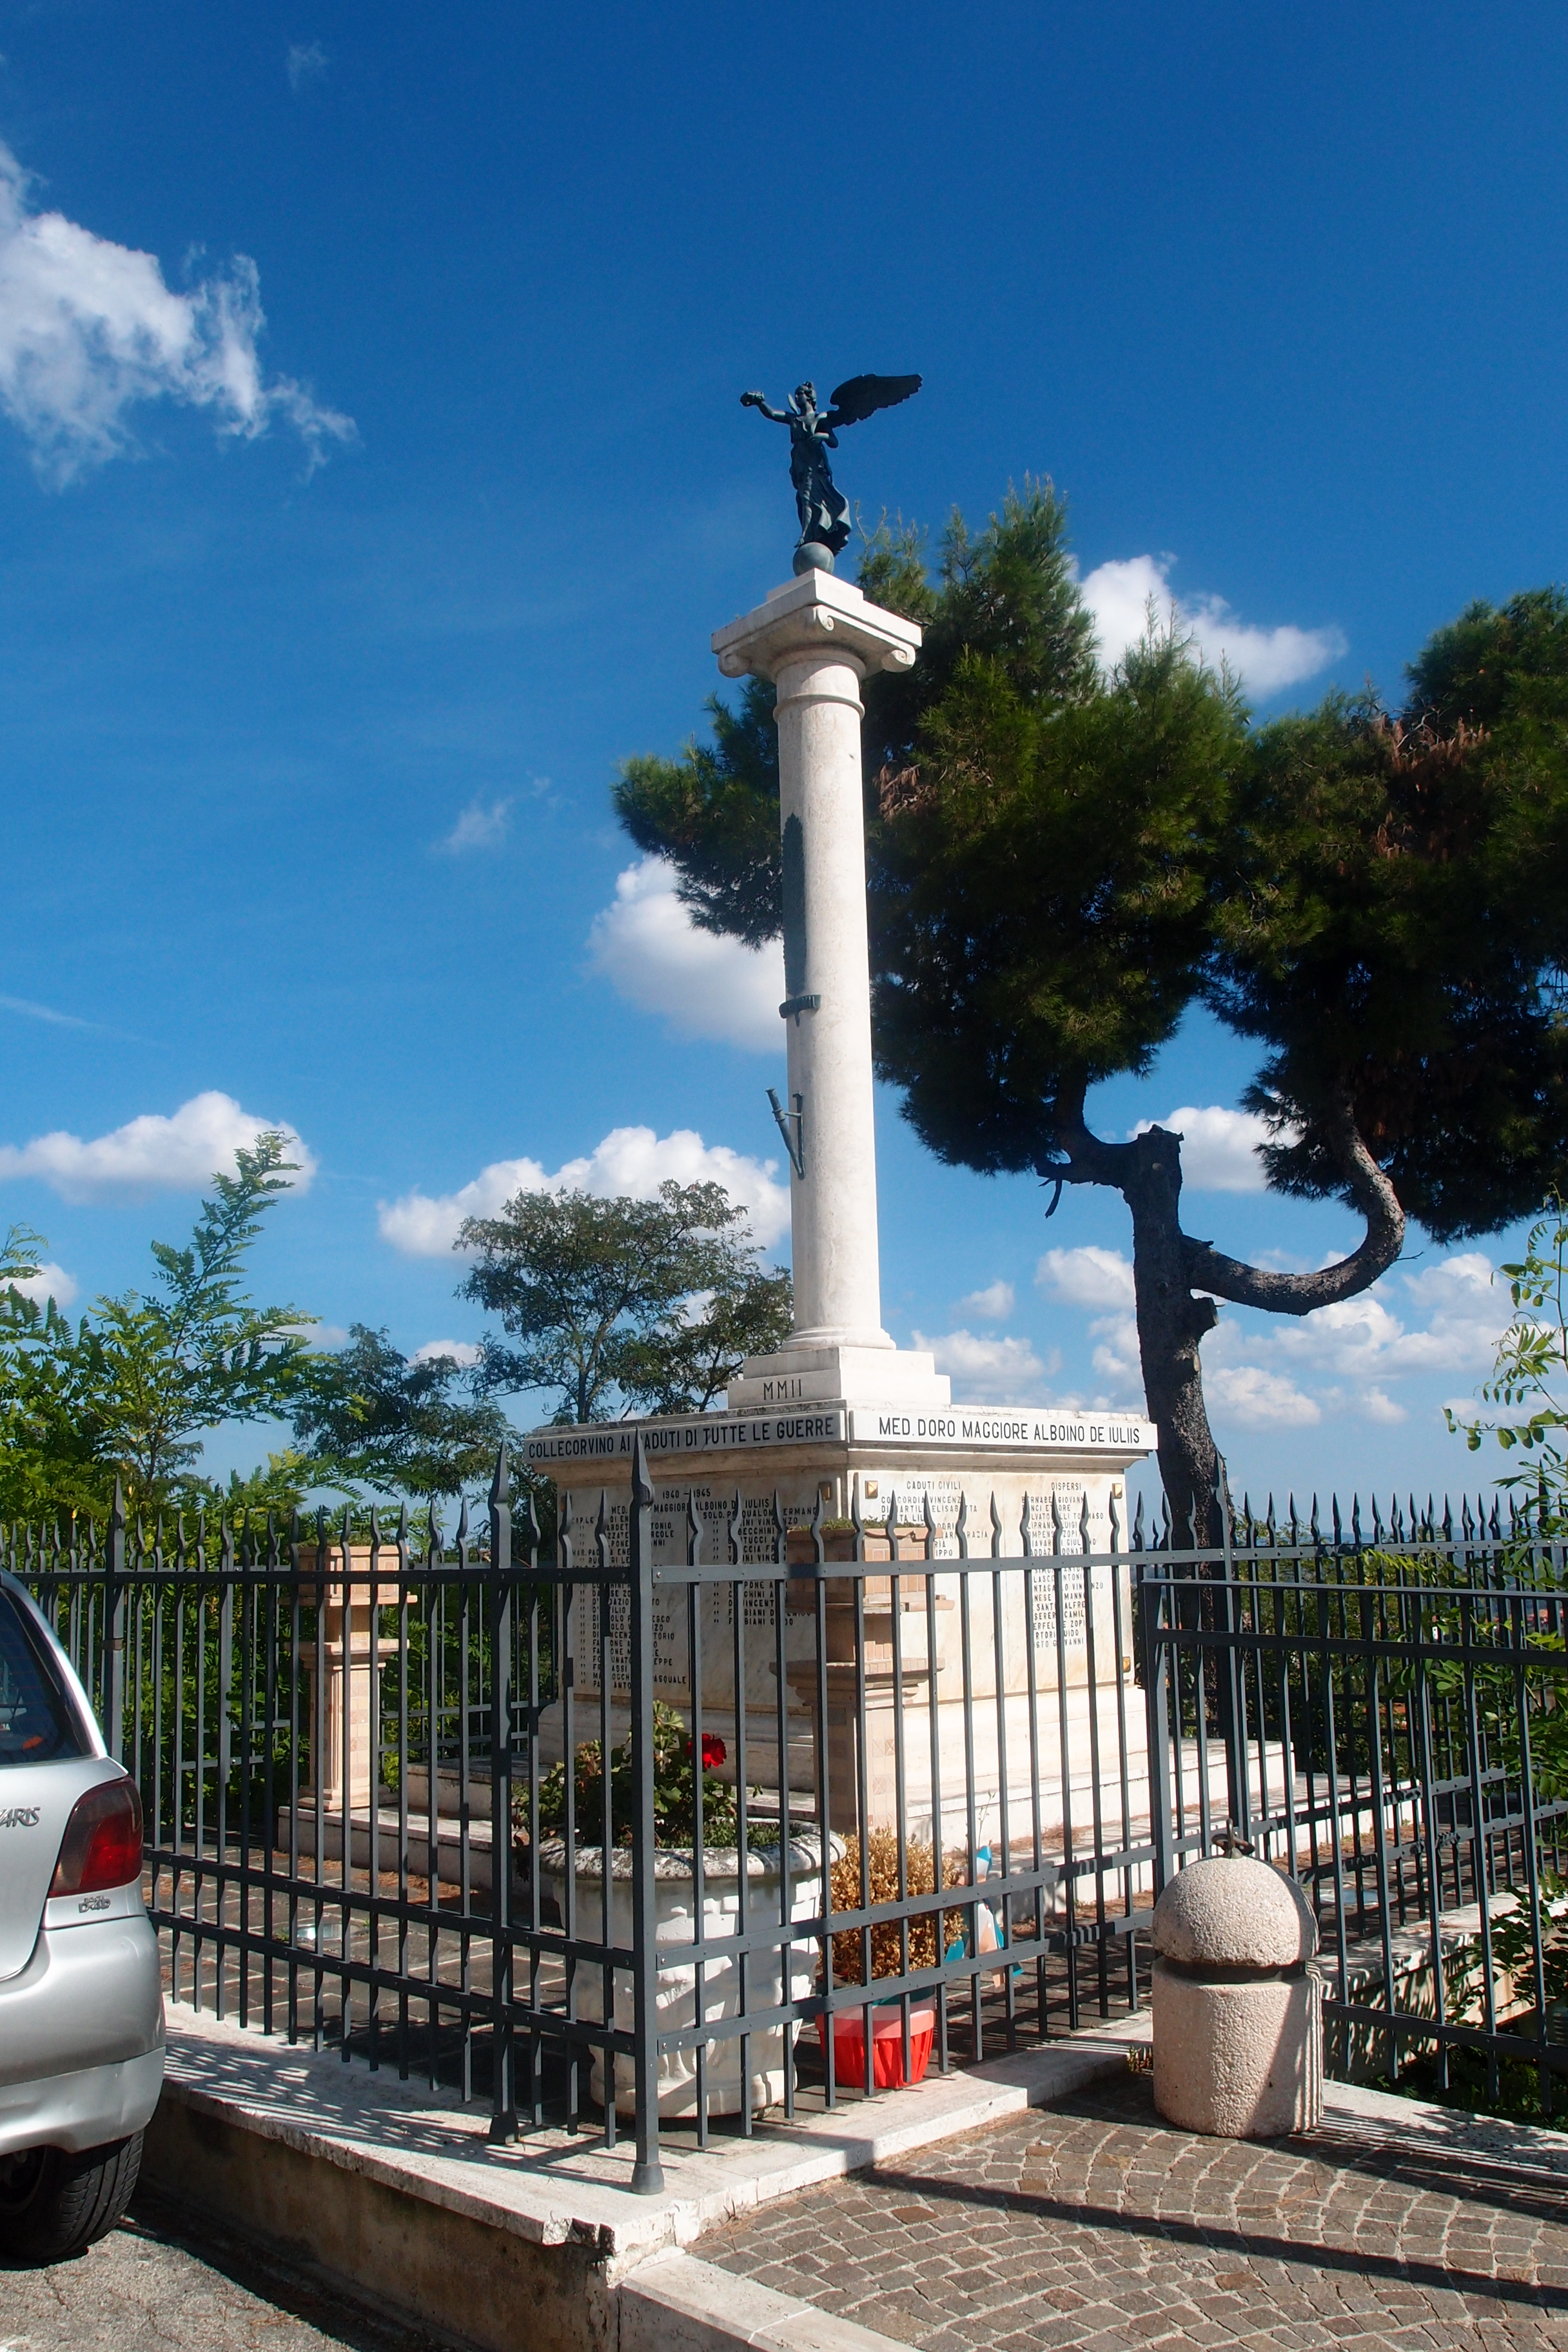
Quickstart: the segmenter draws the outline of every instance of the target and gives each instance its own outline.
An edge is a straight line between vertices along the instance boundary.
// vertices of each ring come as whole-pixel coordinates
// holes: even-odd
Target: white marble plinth
[[[526,1455],[557,1485],[564,1546],[587,1577],[597,1564],[602,1533],[612,1567],[627,1563],[632,1458],[640,1436],[656,1493],[651,1527],[654,1567],[685,1565],[696,1537],[703,1561],[750,1571],[695,1587],[703,1723],[731,1743],[737,1717],[736,1630],[743,1663],[748,1781],[777,1788],[782,1768],[793,1789],[811,1786],[818,1634],[814,1586],[791,1580],[780,1624],[780,1529],[786,1572],[812,1565],[817,1520],[830,1561],[852,1558],[856,1517],[866,1530],[865,1579],[830,1578],[826,1601],[835,1830],[854,1826],[842,1813],[856,1781],[847,1759],[863,1744],[871,1819],[891,1819],[898,1769],[895,1716],[910,1723],[903,1782],[907,1820],[950,1814],[971,1771],[983,1811],[1030,1769],[1029,1694],[1125,1689],[1131,1664],[1131,1603],[1126,1569],[1081,1558],[1113,1550],[1112,1507],[1126,1538],[1126,1467],[1154,1443],[1150,1424],[1129,1417],[1068,1415],[1047,1409],[849,1402],[842,1398],[800,1410],[701,1415],[534,1432]],[[630,1675],[629,1605],[624,1590],[611,1592],[608,1627],[599,1624],[597,1591],[585,1580],[573,1601],[576,1738],[598,1736],[600,1661],[608,1643],[612,1703]],[[655,1695],[680,1709],[692,1704],[692,1587],[658,1581],[652,1595]],[[1093,1769],[1102,1733],[1097,1709],[1052,1701],[1055,1722],[1078,1726],[1054,1771],[1058,1785]],[[934,1696],[942,1755],[940,1793],[929,1784],[929,1714]],[[995,1572],[952,1570],[965,1541],[971,1559],[999,1559]],[[934,1651],[926,1605],[929,1542],[936,1630]],[[851,1718],[865,1687],[865,1727]],[[781,1742],[780,1641],[785,1657]]]

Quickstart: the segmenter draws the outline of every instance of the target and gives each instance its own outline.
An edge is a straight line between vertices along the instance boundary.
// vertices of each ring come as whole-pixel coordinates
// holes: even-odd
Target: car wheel
[[[126,2140],[74,2153],[47,2147],[0,2159],[0,2253],[14,2262],[42,2266],[74,2256],[115,2227],[122,2217],[136,2186],[144,2139],[140,2132]]]

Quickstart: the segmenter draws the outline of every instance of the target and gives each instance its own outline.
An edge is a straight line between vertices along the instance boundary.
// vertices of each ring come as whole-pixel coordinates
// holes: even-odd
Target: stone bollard
[[[1161,2116],[1182,2128],[1216,2136],[1265,2138],[1311,2128],[1322,2112],[1322,2053],[1319,1984],[1305,1966],[1317,1950],[1316,1924],[1301,1891],[1288,1875],[1259,1861],[1237,1855],[1201,1860],[1182,1870],[1161,1895],[1153,1914],[1152,2029],[1154,2099]]]

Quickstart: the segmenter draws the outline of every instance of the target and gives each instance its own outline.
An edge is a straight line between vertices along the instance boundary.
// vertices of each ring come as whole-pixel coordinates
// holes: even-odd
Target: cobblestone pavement
[[[163,2203],[140,2192],[126,2221],[77,2259],[37,2270],[0,2265],[0,2352],[436,2352],[426,2333],[381,2317],[251,2248],[193,2234]]]
[[[700,2241],[693,2252],[929,2352],[1023,2352],[1066,2345],[1090,2352],[1180,2352],[1240,2346],[1278,2352],[1480,2351],[1480,2347],[1568,2347],[1568,2138],[1562,2165],[1548,2152],[1554,2135],[1487,2137],[1460,2126],[1451,2139],[1399,2128],[1394,2100],[1378,2103],[1390,2121],[1332,2115],[1317,2133],[1265,2145],[1196,2137],[1162,2125],[1145,2075],[1051,2111],[1033,2113],[760,2210]]]

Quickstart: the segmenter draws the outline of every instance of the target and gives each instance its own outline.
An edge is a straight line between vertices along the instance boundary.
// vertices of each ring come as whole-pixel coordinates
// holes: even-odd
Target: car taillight
[[[77,1801],[68,1822],[49,1892],[51,1897],[116,1888],[140,1879],[142,1858],[142,1811],[136,1784],[127,1777],[94,1787]]]

